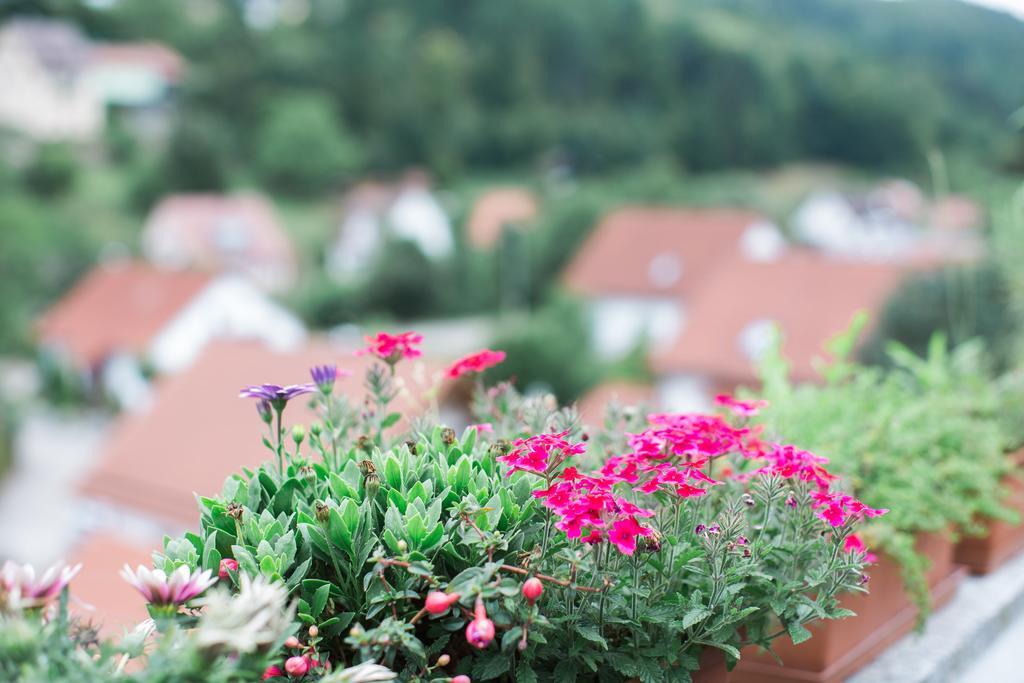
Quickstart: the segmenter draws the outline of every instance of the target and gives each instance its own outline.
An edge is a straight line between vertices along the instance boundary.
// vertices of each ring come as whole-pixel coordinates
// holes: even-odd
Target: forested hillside
[[[255,30],[244,23],[243,2],[191,3],[174,0],[123,1],[107,11],[85,10],[73,2],[7,2],[7,6],[73,15],[96,35],[130,39],[149,37],[170,41],[197,64],[186,93],[180,141],[217,156],[226,167],[241,163],[261,170],[261,146],[275,144],[273,136],[312,124],[343,140],[350,172],[425,164],[444,176],[470,169],[565,162],[580,172],[602,172],[656,156],[691,170],[761,166],[810,157],[874,168],[919,168],[927,148],[968,148],[990,160],[1006,162],[1013,148],[1009,116],[1024,103],[1024,21],[952,0],[687,0],[522,0],[486,3],[476,0],[313,0],[303,22]],[[219,168],[201,174],[199,184],[217,184]],[[186,166],[191,161],[186,149],[176,161]]]

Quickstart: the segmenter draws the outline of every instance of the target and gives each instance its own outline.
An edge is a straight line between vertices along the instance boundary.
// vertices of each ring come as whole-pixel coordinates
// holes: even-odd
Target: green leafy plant
[[[1004,451],[1009,443],[996,415],[999,405],[979,344],[966,343],[951,352],[940,335],[933,337],[924,359],[897,345],[890,345],[889,358],[895,370],[887,372],[848,360],[866,319],[858,318],[847,332],[835,338],[828,346],[834,361],[821,367],[824,384],[794,384],[788,379],[787,366],[777,343],[762,360],[763,396],[770,405],[758,418],[768,435],[781,434],[828,456],[831,468],[847,480],[855,494],[869,505],[890,508],[894,512],[870,524],[864,534],[901,565],[907,589],[924,612],[928,607],[927,559],[914,550],[914,537],[921,533],[955,531],[981,533],[980,518],[1013,518],[1001,503],[1007,492],[1000,481],[1010,468]]]
[[[264,442],[274,456],[270,463],[228,478],[220,495],[200,498],[199,531],[167,540],[155,563],[162,571],[219,572],[233,584],[246,575],[283,583],[296,599],[301,641],[291,647],[315,647],[320,661],[340,666],[361,661],[380,661],[406,681],[487,680],[547,681],[594,680],[688,681],[705,649],[735,661],[743,644],[769,644],[783,634],[798,643],[811,636],[805,625],[816,619],[848,617],[836,598],[844,591],[863,591],[866,551],[853,529],[863,517],[882,515],[841,492],[810,452],[754,439],[750,430],[719,415],[656,415],[629,437],[612,421],[613,433],[594,437],[604,446],[589,454],[573,409],[560,409],[552,397],[523,397],[508,384],[479,389],[474,405],[480,423],[458,435],[429,415],[405,422],[408,432],[392,437],[404,416],[392,410],[396,364],[418,354],[418,334],[376,336],[367,350],[381,360],[366,376],[367,401],[356,407],[334,391],[335,367],[313,368],[313,384],[292,386],[260,385],[246,389],[270,431]],[[289,402],[310,395],[319,421],[288,430],[281,419]],[[448,375],[476,374],[504,359],[500,352],[483,351],[453,365]],[[724,403],[746,420],[759,406],[724,398]]]

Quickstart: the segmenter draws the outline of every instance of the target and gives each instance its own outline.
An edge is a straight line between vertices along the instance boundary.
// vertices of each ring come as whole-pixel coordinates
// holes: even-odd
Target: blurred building
[[[622,357],[642,344],[648,344],[652,352],[664,351],[675,343],[686,326],[693,297],[712,272],[723,263],[739,258],[753,263],[776,260],[785,253],[786,243],[776,226],[760,215],[743,210],[646,207],[626,207],[610,213],[597,225],[569,265],[564,280],[569,289],[586,298],[594,348],[601,357],[611,359]]]
[[[107,107],[115,109],[132,131],[144,139],[158,141],[165,139],[170,131],[174,110],[174,102],[178,87],[184,76],[185,61],[181,55],[166,45],[154,42],[96,44],[90,54],[87,77]]]
[[[930,204],[917,187],[908,181],[895,180],[882,183],[870,190],[853,192],[830,189],[810,194],[794,212],[791,221],[794,237],[800,242],[837,258],[878,262],[918,262],[945,263],[973,261],[981,255],[983,244],[979,229],[981,216],[977,206],[962,198],[946,198]]]
[[[901,281],[906,271],[894,265],[837,261],[810,250],[793,250],[774,262],[756,262],[736,257],[714,269],[697,289],[690,301],[686,326],[673,345],[650,358],[658,380],[658,392],[661,405],[669,410],[707,410],[715,394],[734,391],[738,385],[756,386],[758,364],[764,352],[781,333],[783,354],[789,363],[794,380],[815,381],[815,359],[823,356],[826,341],[847,329],[858,311],[878,311]]]
[[[527,189],[519,187],[496,187],[487,190],[477,198],[472,207],[466,225],[466,239],[470,246],[480,250],[492,249],[497,245],[506,229],[523,229],[529,226],[538,214],[538,203],[534,196]]]
[[[170,269],[190,269],[237,274],[269,291],[279,291],[293,285],[297,272],[295,251],[269,200],[258,194],[225,195],[213,194],[178,194],[165,197],[151,212],[142,231],[141,241],[144,256],[157,266]]]
[[[305,329],[299,320],[247,281],[236,276],[184,271],[163,270],[144,263],[113,263],[100,266],[91,271],[42,316],[36,327],[42,355],[58,367],[71,368],[94,392],[108,395],[123,407],[135,409],[147,408],[150,398],[149,374],[172,374],[188,368],[207,344],[218,339],[252,339],[277,349],[295,348],[305,340]]]
[[[398,183],[363,182],[352,188],[343,200],[342,215],[335,238],[326,255],[326,268],[329,275],[337,281],[347,281],[358,278],[370,272],[388,242],[394,240],[403,240],[413,243],[430,260],[441,260],[451,255],[454,245],[451,222],[443,206],[431,190],[429,179],[423,172],[408,172]]]
[[[106,104],[112,106],[134,108],[152,107],[164,104],[169,100],[183,77],[185,62],[180,54],[163,44],[154,42],[97,44],[90,52],[88,64],[88,77]]]
[[[0,30],[0,127],[7,127],[37,140],[88,140],[99,134],[105,123],[105,109],[102,95],[86,75],[92,46],[77,27],[69,22],[44,19],[19,18],[6,22]]]

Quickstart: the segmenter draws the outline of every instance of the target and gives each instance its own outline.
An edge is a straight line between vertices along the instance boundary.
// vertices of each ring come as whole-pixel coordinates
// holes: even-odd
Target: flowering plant
[[[846,478],[853,492],[869,504],[893,509],[892,513],[865,526],[864,535],[900,564],[908,591],[924,613],[928,609],[927,559],[915,551],[915,535],[924,532],[981,531],[977,521],[982,517],[1008,519],[1013,516],[1001,504],[1007,492],[1001,480],[1011,464],[1003,454],[1010,442],[998,419],[999,403],[978,345],[964,344],[951,353],[940,336],[933,339],[927,359],[918,358],[901,347],[891,347],[892,371],[862,366],[847,360],[865,321],[857,320],[849,330],[829,344],[834,362],[822,367],[825,384],[792,384],[777,344],[768,351],[762,362],[763,396],[771,404],[755,419],[767,434],[784,434],[809,447],[829,453],[833,470]]]
[[[378,335],[369,350],[388,366],[372,368],[365,379],[368,398],[356,409],[334,390],[335,369],[314,368],[316,422],[288,430],[279,423],[265,442],[279,462],[229,477],[219,496],[200,498],[200,530],[166,542],[155,563],[164,572],[219,572],[230,586],[257,575],[283,584],[295,598],[303,628],[283,665],[267,670],[269,678],[315,680],[326,668],[378,660],[408,681],[565,680],[689,680],[703,652],[719,652],[734,662],[741,646],[785,636],[799,642],[811,636],[805,625],[815,619],[849,616],[836,602],[841,592],[864,590],[864,568],[870,558],[855,530],[862,520],[885,514],[854,499],[826,469],[826,459],[786,444],[766,442],[747,423],[762,405],[722,398],[729,415],[615,414],[591,440],[573,409],[559,408],[551,397],[522,397],[510,385],[479,389],[473,402],[476,424],[458,435],[429,415],[407,420],[409,433],[393,434],[402,416],[389,407],[397,395],[394,366],[413,356]],[[498,352],[487,351],[463,359],[448,373],[451,378],[500,362]]]

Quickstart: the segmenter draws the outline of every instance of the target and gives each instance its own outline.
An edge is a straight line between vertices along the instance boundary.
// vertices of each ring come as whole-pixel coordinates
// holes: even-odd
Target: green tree
[[[69,145],[62,143],[44,143],[38,147],[34,157],[24,170],[23,180],[28,190],[37,196],[51,198],[66,194],[73,187],[78,171],[78,163],[73,150]]]
[[[293,195],[312,195],[340,186],[359,166],[361,156],[356,142],[341,122],[327,99],[316,95],[297,95],[282,100],[273,106],[260,128],[256,159],[258,172],[269,188]]]

